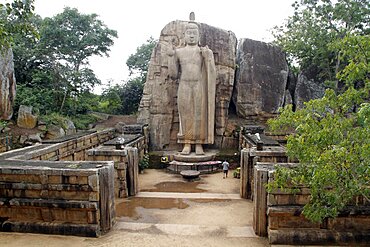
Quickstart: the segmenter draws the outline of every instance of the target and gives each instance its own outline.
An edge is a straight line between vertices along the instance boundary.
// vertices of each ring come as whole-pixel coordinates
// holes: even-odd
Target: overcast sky
[[[295,0],[226,0],[222,1],[216,0],[212,1],[190,0],[180,1],[172,0],[130,0],[126,1],[102,0],[35,0],[35,12],[43,17],[51,17],[63,11],[63,7],[73,7],[86,14],[96,13],[103,22],[110,28],[118,31],[118,36],[113,47],[111,47],[110,57],[93,57],[90,61],[91,67],[99,79],[105,84],[109,78],[116,83],[123,83],[128,77],[128,70],[125,63],[129,55],[135,53],[137,47],[144,43],[151,36],[158,40],[162,28],[168,23],[174,20],[187,20],[190,12],[195,11],[196,21],[234,32],[238,38],[248,38],[268,42],[272,40],[271,31],[273,26],[282,24],[285,19],[294,12],[291,5]],[[101,91],[97,88],[96,92]]]

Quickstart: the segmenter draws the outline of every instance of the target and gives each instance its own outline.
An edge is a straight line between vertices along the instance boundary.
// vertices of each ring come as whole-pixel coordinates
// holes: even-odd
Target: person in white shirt
[[[229,167],[229,163],[225,160],[222,164],[223,168],[223,176],[224,180],[226,176],[227,179]]]

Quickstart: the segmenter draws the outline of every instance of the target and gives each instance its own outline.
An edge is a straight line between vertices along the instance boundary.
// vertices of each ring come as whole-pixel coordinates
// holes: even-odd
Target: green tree
[[[137,78],[131,79],[123,86],[121,94],[122,108],[121,112],[124,114],[131,114],[137,112],[139,106],[143,91],[144,84],[142,82],[140,77],[135,77]]]
[[[9,48],[13,43],[13,36],[20,33],[25,36],[36,37],[38,36],[35,28],[28,20],[33,16],[34,6],[33,4],[34,0],[15,0],[11,3],[4,4],[0,3],[0,47],[4,47]]]
[[[23,95],[35,100],[32,105],[40,105],[38,100],[32,95],[35,90],[50,90],[47,99],[51,102],[45,102],[45,107],[39,108],[42,114],[57,111],[61,113],[72,115],[87,111],[88,106],[86,97],[92,97],[91,91],[94,86],[101,83],[89,67],[88,59],[94,55],[102,56],[107,54],[111,45],[113,44],[113,38],[118,36],[116,31],[109,29],[98,19],[97,15],[93,14],[89,15],[81,14],[75,9],[66,8],[63,12],[51,18],[42,19],[39,15],[31,18],[32,24],[40,30],[40,40],[32,40],[25,36],[21,35],[14,36],[15,41],[14,50],[14,57],[16,72],[16,76],[19,85],[23,85],[22,90]],[[17,98],[19,105],[26,99]],[[90,107],[94,107],[93,103]]]
[[[126,63],[129,69],[130,75],[137,75],[140,79],[143,84],[145,83],[146,77],[148,71],[149,63],[153,49],[157,43],[158,42],[151,37],[145,43],[138,47],[135,54],[131,54],[127,60]]]
[[[93,71],[88,68],[88,58],[94,55],[104,56],[108,56],[109,48],[114,43],[113,38],[117,38],[117,32],[108,28],[98,17],[96,14],[90,14],[88,15],[79,13],[77,9],[65,8],[63,12],[51,18],[46,18],[41,29],[40,47],[52,62],[65,66],[64,71],[69,72],[64,74],[67,83],[64,88],[64,97],[61,106],[62,111],[67,98],[76,97],[80,94],[91,90],[96,84],[100,84]]]
[[[303,70],[313,66],[320,69],[320,73],[317,78],[322,82],[327,81],[334,81],[334,88],[338,88],[338,81],[335,75],[346,65],[341,58],[342,55],[338,49],[333,49],[332,43],[354,33],[361,35],[369,34],[370,3],[366,0],[340,0],[336,1],[324,0],[302,0],[293,4],[294,10],[294,15],[288,18],[286,23],[279,27],[275,27],[273,33],[275,37],[275,42],[287,52],[289,60],[292,66],[297,66]]]
[[[122,106],[121,93],[122,95],[122,87],[118,85],[112,86],[108,85],[103,91],[101,97],[100,95],[99,105],[97,109],[96,110],[107,113],[112,114],[121,114]]]
[[[356,196],[361,196],[370,203],[370,79],[370,67],[369,60],[370,50],[369,35],[347,34],[343,39],[338,39],[331,44],[331,49],[336,49],[341,64],[345,64],[344,68],[337,73],[337,78],[345,82],[348,89],[342,94],[337,94],[333,89],[328,89],[322,99],[317,99],[306,103],[304,108],[293,112],[291,105],[284,107],[277,119],[268,121],[272,130],[295,129],[294,134],[288,137],[287,150],[290,157],[298,159],[301,165],[296,169],[290,169],[278,168],[275,174],[275,182],[269,184],[270,189],[277,188],[299,187],[303,184],[311,188],[311,195],[309,203],[304,208],[304,215],[314,221],[321,221],[327,217],[336,217],[345,206],[351,203]]]

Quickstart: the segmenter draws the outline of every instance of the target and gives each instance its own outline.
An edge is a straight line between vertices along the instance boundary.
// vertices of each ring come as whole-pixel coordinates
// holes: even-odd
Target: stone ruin
[[[274,179],[273,174],[277,165],[292,168],[298,165],[288,158],[285,147],[280,144],[286,141],[285,136],[266,132],[259,125],[277,114],[279,108],[293,103],[293,109],[301,108],[304,102],[324,96],[324,88],[317,82],[314,71],[301,71],[297,77],[289,70],[285,55],[280,48],[270,44],[249,39],[242,39],[238,42],[232,32],[199,23],[200,37],[200,46],[207,46],[213,51],[217,73],[216,84],[215,143],[206,148],[211,149],[233,148],[228,141],[228,123],[235,114],[246,123],[255,125],[241,125],[238,137],[238,147],[240,154],[240,197],[254,200],[253,228],[257,236],[269,237],[269,244],[316,244],[339,243],[364,243],[369,241],[369,203],[360,197],[355,199],[344,213],[333,219],[326,219],[322,224],[309,221],[302,215],[302,208],[309,201],[310,189],[305,187],[297,194],[276,191],[268,192],[265,185]],[[175,159],[169,163],[173,171],[187,176],[186,172],[199,175],[199,160],[207,155],[182,155],[173,150],[182,150],[177,143],[177,135],[179,128],[179,121],[176,102],[178,82],[169,78],[167,51],[174,46],[178,47],[184,45],[184,33],[187,22],[181,21],[174,21],[165,26],[161,33],[158,43],[152,53],[147,79],[139,109],[138,122],[149,124],[150,130],[150,148],[168,155],[169,159]]]
[[[132,129],[135,136],[118,134],[113,128],[88,133],[78,134],[68,137],[46,141],[40,144],[10,151],[0,154],[0,232],[27,232],[97,237],[111,230],[115,222],[115,198],[121,198],[135,195],[138,191],[138,167],[139,161],[147,150],[147,135],[146,126],[141,126],[140,131],[135,125]],[[127,140],[119,150],[109,143],[123,135]]]
[[[158,43],[153,51],[138,117],[140,125],[122,126],[118,129],[131,135],[126,148],[117,148],[115,131],[111,129],[66,139],[53,141],[1,154],[0,159],[0,231],[30,232],[87,236],[99,236],[112,228],[115,222],[115,199],[135,195],[138,191],[138,162],[150,145],[152,150],[178,150],[177,137],[179,126],[176,95],[178,84],[168,76],[168,48],[184,44],[184,32],[187,22],[174,20],[163,29]],[[319,85],[310,71],[301,72],[296,78],[288,68],[284,53],[277,46],[249,39],[241,39],[239,43],[232,32],[199,23],[201,46],[207,45],[213,52],[217,69],[216,91],[215,143],[208,147],[217,149],[228,147],[227,131],[229,119],[232,114],[249,121],[263,121],[277,114],[278,108],[292,103],[294,107],[301,107],[303,102],[322,96],[324,88]],[[368,204],[362,198],[355,198],[362,207],[362,211],[352,205],[348,205],[357,213],[350,212],[335,219],[328,219],[322,225],[310,222],[301,215],[301,209],[309,197],[309,188],[304,188],[298,196],[277,191],[267,193],[265,185],[272,178],[276,163],[287,167],[296,166],[288,159],[285,149],[276,142],[283,140],[282,136],[268,136],[277,141],[265,139],[268,134],[258,126],[241,126],[239,138],[239,150],[241,154],[240,197],[253,199],[254,206],[253,219],[253,229],[258,236],[268,236],[270,244],[301,244],[356,241],[365,243],[369,238],[369,221]],[[1,119],[11,119],[15,91],[15,81],[11,49],[0,55],[0,97],[1,103],[0,107]],[[263,145],[259,146],[261,139]]]

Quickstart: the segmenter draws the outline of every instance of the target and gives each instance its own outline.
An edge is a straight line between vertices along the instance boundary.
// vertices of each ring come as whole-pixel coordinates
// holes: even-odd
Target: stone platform
[[[195,152],[192,152],[188,155],[183,155],[179,152],[170,151],[164,154],[164,156],[168,157],[169,161],[170,161],[167,170],[171,172],[180,173],[181,171],[190,170],[198,171],[202,174],[203,173],[210,173],[219,170],[220,166],[222,162],[214,160],[219,150],[205,150],[205,155],[196,155]]]
[[[175,160],[168,163],[170,164],[167,168],[169,171],[177,173],[181,173],[181,171],[190,170],[198,171],[201,173],[209,173],[214,172],[220,169],[222,162],[220,161],[210,161],[193,163],[187,162],[183,162],[175,161]]]
[[[174,154],[174,160],[184,162],[201,162],[210,161],[214,159],[217,153],[216,151],[212,150],[213,151],[208,151],[203,155],[196,155],[195,152],[192,152],[188,155],[183,155],[180,153]]]

